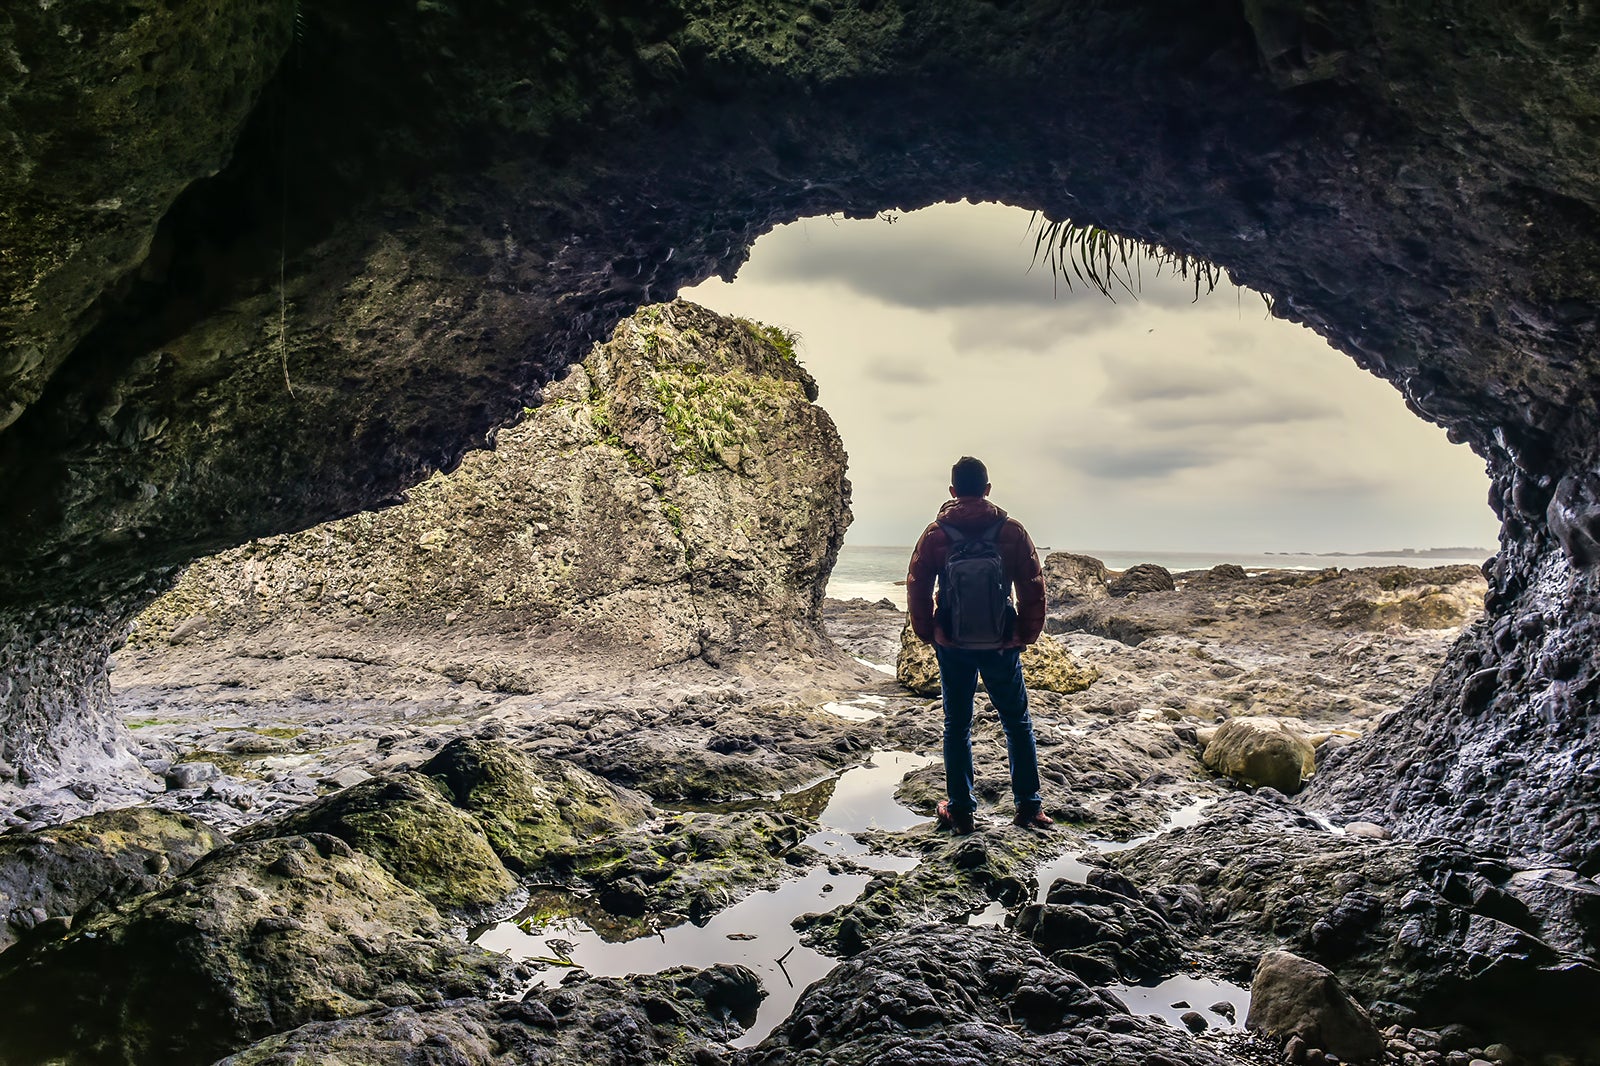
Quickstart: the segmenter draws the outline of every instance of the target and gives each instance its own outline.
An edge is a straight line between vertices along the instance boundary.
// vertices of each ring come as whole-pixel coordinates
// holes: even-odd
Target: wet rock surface
[[[1198,824],[1113,857],[1113,866],[1137,885],[1142,898],[1183,931],[1186,943],[1220,968],[1247,980],[1262,954],[1281,947],[1329,967],[1380,1023],[1436,1027],[1463,1021],[1535,1048],[1552,1033],[1569,1048],[1582,1049],[1587,1024],[1578,1014],[1600,975],[1594,956],[1570,919],[1575,898],[1589,899],[1586,884],[1571,895],[1543,896],[1537,887],[1551,877],[1576,887],[1582,883],[1574,872],[1518,873],[1515,864],[1442,840],[1407,843],[1336,833],[1288,801],[1264,792],[1228,797],[1207,811]]]
[[[828,602],[824,620],[843,651],[876,667],[776,655],[759,669],[694,661],[637,678],[601,658],[590,672],[518,652],[551,686],[537,697],[422,679],[396,655],[338,683],[371,685],[370,703],[334,714],[309,698],[290,720],[280,693],[329,661],[284,644],[280,656],[232,657],[234,685],[188,686],[166,706],[189,717],[133,730],[183,767],[215,766],[156,798],[179,809],[227,809],[235,824],[282,819],[243,835],[327,827],[349,839],[315,835],[226,845],[168,889],[67,927],[52,924],[0,957],[0,1019],[6,1032],[33,1033],[33,1018],[71,1016],[59,1048],[105,1047],[112,1062],[249,1047],[241,1061],[291,1062],[370,1054],[379,1061],[446,1062],[453,1041],[466,1061],[511,1062],[516,1054],[611,1055],[610,1027],[623,1061],[905,1061],[1272,1062],[1286,1050],[1240,1030],[1247,1009],[1199,986],[1166,1023],[1120,1009],[1145,991],[1126,984],[1182,978],[1248,983],[1262,955],[1284,949],[1326,966],[1387,1031],[1384,1056],[1397,1066],[1447,1066],[1445,1030],[1471,1023],[1461,1053],[1501,1040],[1522,1055],[1591,1055],[1570,1005],[1591,1002],[1597,885],[1577,872],[1447,843],[1388,840],[1381,824],[1337,832],[1300,802],[1213,776],[1200,761],[1200,735],[1223,717],[1299,721],[1322,752],[1392,714],[1457,634],[1390,623],[1378,630],[1284,617],[1279,596],[1319,587],[1349,601],[1332,576],[1175,574],[1175,589],[1115,601],[1165,629],[1133,646],[1070,630],[1051,638],[1099,677],[1081,691],[1031,693],[1051,833],[1013,827],[1002,732],[980,696],[975,735],[980,832],[960,839],[934,829],[930,814],[944,790],[940,765],[911,758],[888,784],[904,827],[819,831],[822,811],[849,791],[837,773],[881,749],[937,754],[942,720],[937,702],[902,689],[873,656],[898,647],[904,616],[891,605]],[[815,975],[848,958],[759,1047],[738,1018],[756,991],[745,978],[599,977],[680,964],[682,956],[565,978],[568,929],[621,949],[639,936],[666,949],[700,926],[722,944],[758,948],[749,965],[770,965],[771,930],[719,921],[732,905],[805,882],[819,893],[786,934],[799,951],[822,951]],[[440,912],[383,868],[407,855],[439,884],[459,856],[416,847],[417,811],[484,834],[531,896],[515,930],[519,963],[450,939]],[[201,1012],[151,1037],[155,979],[119,977],[155,930],[221,962],[201,981],[176,964],[161,979]],[[1429,596],[1450,583],[1422,571],[1389,593]],[[595,991],[561,1018],[561,991]],[[521,1005],[486,1000],[490,988],[528,994]],[[246,981],[231,974],[237,955],[264,971]],[[781,968],[769,967],[760,988],[783,993]],[[691,790],[705,810],[666,809]],[[1178,827],[1138,844],[1179,810]],[[648,802],[618,779],[657,787]],[[112,974],[92,996],[84,973]],[[265,1022],[255,1002],[279,1003]],[[212,986],[238,987],[243,1005]]]
[[[88,911],[109,908],[134,897],[164,888],[200,858],[223,842],[222,835],[188,815],[146,808],[126,808],[93,814],[42,832],[0,834],[0,952],[48,920],[79,920]]]
[[[142,1063],[206,1063],[257,1038],[312,1020],[357,1014],[387,1006],[422,1004],[515,987],[514,964],[453,938],[434,907],[336,837],[318,834],[229,845],[215,851],[167,888],[74,928],[61,940],[15,947],[0,957],[0,991],[8,1023],[0,1029],[0,1054],[14,1063],[54,1060]]]
[[[846,962],[802,997],[789,1021],[772,1037],[736,1060],[743,1066],[782,1066],[789,1063],[1037,1063],[1042,1061],[1147,1062],[1153,1059],[1195,1066],[1235,1061],[1210,1047],[1193,1042],[1167,1025],[1128,1014],[1119,1000],[1055,966],[1026,943],[1002,931],[946,926],[926,926]]]
[[[496,855],[476,818],[454,806],[434,780],[415,772],[397,772],[366,780],[280,817],[249,826],[234,836],[240,842],[318,833],[336,836],[380,865],[396,879],[445,911],[475,913],[494,908],[516,892],[517,883]]]
[[[563,761],[527,755],[502,742],[460,738],[450,742],[418,769],[444,785],[454,804],[472,813],[498,856],[513,870],[524,871],[542,865],[550,855],[581,839],[612,836],[644,820],[650,809],[648,797],[622,789]]]
[[[418,1066],[513,1066],[534,1061],[609,1066],[697,1066],[726,1061],[724,1042],[740,1030],[739,1016],[748,1017],[749,1003],[733,992],[748,976],[730,967],[703,971],[675,971],[629,979],[593,978],[579,973],[556,989],[535,990],[519,1001],[457,1003],[435,1007],[399,1007],[348,1020],[317,1023],[265,1040],[222,1061],[219,1066],[278,1066],[329,1061],[414,1064]]]

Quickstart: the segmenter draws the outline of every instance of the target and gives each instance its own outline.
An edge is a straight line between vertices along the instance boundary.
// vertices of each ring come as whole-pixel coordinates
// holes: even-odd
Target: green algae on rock
[[[472,813],[499,858],[517,873],[528,873],[548,862],[553,854],[590,837],[615,835],[644,820],[649,812],[649,799],[611,784],[571,764],[557,760],[524,754],[501,742],[462,738],[451,741],[418,770],[443,783],[455,805]]]
[[[372,778],[315,801],[284,816],[248,827],[235,836],[240,842],[323,832],[342,839],[442,910],[475,914],[503,903],[518,890],[516,880],[497,857],[476,818],[452,804],[436,781],[415,772],[398,772]]]
[[[570,878],[591,887],[594,893],[592,905],[577,905],[568,897],[548,899],[551,908],[578,914],[609,938],[643,935],[653,928],[688,920],[703,921],[759,886],[818,857],[799,845],[814,824],[787,814],[763,812],[685,812],[668,816],[662,822],[578,845],[563,856],[563,865]]]
[[[1081,663],[1064,647],[1046,634],[1038,641],[1022,649],[1021,660],[1025,683],[1032,689],[1068,694],[1087,690],[1100,676],[1098,669]],[[938,665],[932,645],[920,640],[907,624],[901,635],[901,646],[896,661],[896,678],[906,688],[919,695],[934,697],[941,694]]]
[[[6,1003],[7,1024],[0,1027],[0,1059],[9,1062],[67,1061],[127,1063],[131,1066],[200,1066],[261,1037],[317,1019],[344,1017],[384,1007],[421,1004],[509,989],[515,984],[513,963],[454,939],[435,907],[335,836],[311,834],[225,845],[204,858],[168,888],[87,922],[57,942],[19,947],[0,956],[0,1002]]]
[[[165,887],[224,840],[222,835],[189,815],[146,807],[133,807],[96,813],[38,832],[0,834],[0,952],[46,918],[78,919],[86,905],[98,910]]]

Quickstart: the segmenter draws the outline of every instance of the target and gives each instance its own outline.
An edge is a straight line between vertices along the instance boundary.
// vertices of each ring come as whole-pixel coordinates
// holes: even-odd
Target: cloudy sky
[[[848,544],[910,545],[944,497],[953,459],[971,453],[989,464],[994,499],[1028,525],[1038,543],[1057,548],[1194,551],[1356,551],[1412,547],[1494,545],[1497,526],[1485,502],[1487,484],[1482,461],[1406,410],[1397,393],[1304,328],[1267,317],[1259,296],[1230,286],[1192,303],[1192,286],[1145,269],[1141,297],[1113,303],[1095,291],[1058,285],[1044,267],[1033,267],[1027,212],[998,205],[954,204],[900,216],[896,221],[813,218],[764,235],[732,285],[714,279],[681,294],[714,309],[781,325],[801,333],[800,352],[849,451],[855,518]]]

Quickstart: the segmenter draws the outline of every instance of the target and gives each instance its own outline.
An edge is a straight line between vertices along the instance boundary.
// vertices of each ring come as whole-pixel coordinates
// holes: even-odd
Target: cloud
[[[1055,457],[1060,464],[1070,470],[1100,481],[1148,481],[1164,479],[1182,471],[1213,466],[1227,459],[1214,441],[1170,442],[1122,440],[1102,440],[1083,446],[1056,449]]]
[[[1225,430],[1264,426],[1279,426],[1339,417],[1339,413],[1334,404],[1303,399],[1287,399],[1268,395],[1248,396],[1238,400],[1206,406],[1163,407],[1139,413],[1137,418],[1141,428],[1152,431]]]
[[[1250,382],[1243,374],[1224,368],[1196,366],[1192,361],[1160,363],[1150,360],[1112,357],[1105,360],[1105,370],[1109,380],[1102,399],[1113,404],[1142,404],[1159,401],[1209,399],[1247,390]]]
[[[871,380],[892,385],[928,386],[937,383],[938,379],[922,365],[913,360],[885,357],[866,360],[863,374]]]

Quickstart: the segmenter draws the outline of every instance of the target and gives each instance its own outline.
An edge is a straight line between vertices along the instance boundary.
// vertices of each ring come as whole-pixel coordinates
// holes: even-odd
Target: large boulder
[[[368,856],[398,880],[442,909],[472,913],[493,908],[517,891],[517,882],[496,855],[477,820],[452,804],[433,780],[415,772],[400,772],[371,778],[274,819],[251,826],[235,836],[242,842],[312,833],[332,834]]]
[[[164,891],[142,898],[123,911],[97,916],[58,941],[20,947],[0,957],[0,1000],[7,1014],[0,1032],[0,1062],[72,1061],[164,1066],[207,1063],[255,1039],[308,1022],[511,989],[514,966],[509,960],[457,940],[433,905],[333,835],[315,834],[228,845],[210,854]]]
[[[542,863],[550,853],[578,840],[617,833],[643,821],[649,814],[649,798],[611,784],[570,763],[525,754],[502,742],[459,738],[448,743],[418,771],[443,783],[455,805],[472,813],[496,854],[512,869],[523,873]]]
[[[1109,574],[1102,561],[1090,556],[1065,552],[1052,552],[1045,558],[1042,565],[1046,584],[1049,605],[1054,607],[1107,598],[1110,594],[1108,587]]]
[[[1218,1066],[1226,1060],[1215,1050],[1153,1018],[1133,1016],[1113,995],[1090,987],[1077,976],[1052,964],[1028,943],[1007,931],[943,924],[925,926],[871,948],[839,966],[806,990],[787,1020],[766,1040],[739,1060],[747,1066],[786,1066],[797,1063],[827,1063],[831,1065],[983,1063],[987,1066],[1036,1066],[1040,1063],[1169,1063],[1175,1066]]]
[[[1385,1042],[1365,1010],[1345,991],[1331,971],[1321,965],[1288,952],[1276,951],[1264,954],[1254,974],[1246,1027],[1261,1030],[1280,1042],[1298,1036],[1307,1046],[1336,1054],[1343,1061],[1361,1063],[1382,1061]]]
[[[611,338],[544,391],[543,404],[497,436],[493,450],[472,453],[458,469],[415,486],[400,505],[256,542],[194,564],[174,589],[146,610],[133,637],[136,646],[159,646],[178,628],[204,618],[210,639],[224,639],[234,627],[358,618],[402,625],[415,618],[497,629],[570,645],[572,634],[658,664],[765,648],[768,643],[820,652],[829,647],[819,627],[822,596],[850,517],[845,453],[829,415],[815,403],[817,385],[796,359],[791,335],[677,300],[645,309],[619,325]]]
[[[1021,659],[1025,683],[1029,688],[1066,694],[1086,690],[1100,677],[1098,669],[1082,663],[1064,646],[1046,634],[1038,641],[1022,650]],[[941,694],[938,665],[933,646],[919,639],[908,625],[902,629],[900,650],[896,659],[896,676],[901,685],[919,695],[933,697]]]
[[[1130,568],[1111,580],[1108,585],[1109,594],[1114,597],[1125,597],[1134,593],[1143,593],[1173,591],[1176,587],[1170,571],[1160,565],[1151,563],[1141,563]]]
[[[574,1066],[615,1066],[620,1063],[722,1063],[731,1020],[739,1024],[749,995],[762,996],[755,974],[743,966],[718,964],[705,970],[674,969],[658,974],[617,978],[595,977],[577,970],[557,988],[536,988],[520,999],[416,1007],[402,1006],[354,1018],[310,1024],[266,1039],[222,1061],[218,1066],[283,1066],[330,1063],[413,1064],[425,1066],[510,1066],[514,1063],[559,1063]],[[731,1004],[730,992],[743,995]]]
[[[1060,880],[1051,886],[1044,904],[1030,904],[1019,913],[1015,930],[1050,955],[1051,959],[1091,983],[1132,982],[1164,976],[1178,967],[1182,953],[1175,933],[1163,917],[1140,900],[1094,886]]]
[[[146,807],[134,807],[96,813],[46,830],[0,835],[0,951],[10,947],[20,936],[50,918],[74,918],[84,907],[102,908],[165,887],[224,839],[220,833],[189,815]]]
[[[1221,725],[1204,745],[1202,756],[1205,767],[1239,782],[1256,787],[1270,787],[1286,794],[1294,794],[1315,771],[1315,754],[1311,740],[1300,730],[1285,720],[1260,716],[1247,716],[1230,719]]]

